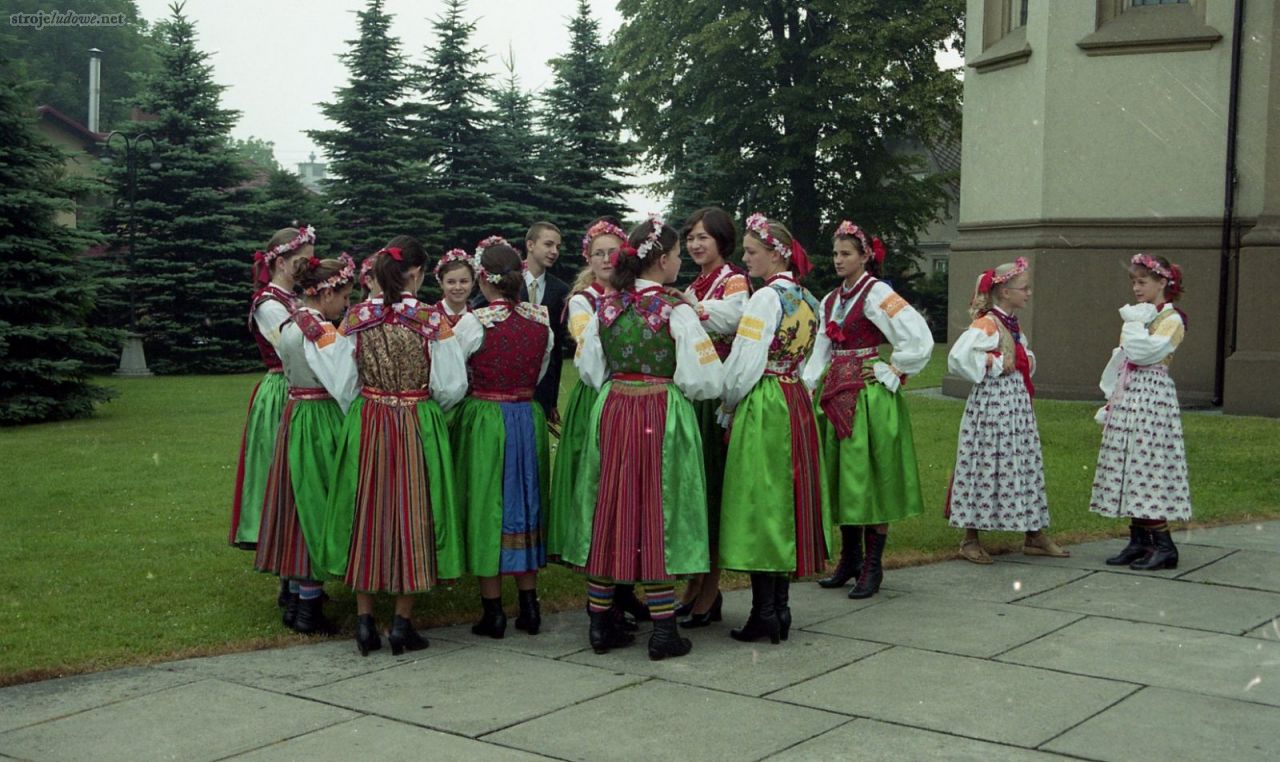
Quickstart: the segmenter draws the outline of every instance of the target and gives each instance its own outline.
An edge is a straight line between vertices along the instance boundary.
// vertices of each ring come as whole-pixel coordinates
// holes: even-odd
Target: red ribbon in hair
[[[979,293],[985,294],[990,293],[994,285],[995,269],[989,269],[984,271],[979,282],[978,287]]]
[[[878,266],[883,263],[886,255],[886,248],[881,239],[877,237],[873,237],[871,241],[871,247],[874,260]]]
[[[253,255],[253,264],[252,269],[254,282],[263,285],[267,285],[270,281],[270,269],[267,263],[267,258],[265,252],[261,251],[255,251]]]
[[[638,256],[637,250],[626,243],[622,243],[624,244],[610,256],[610,263],[612,267],[617,267],[620,257],[624,255],[633,256]]]
[[[308,269],[313,270],[317,269],[320,265],[322,261],[318,258],[313,256],[308,259]]]
[[[377,254],[385,254],[389,256],[394,260],[398,262],[403,261],[402,253],[402,249],[398,247],[388,247],[380,250]]]
[[[799,241],[794,239],[791,243],[791,256],[790,261],[792,270],[798,278],[803,278],[812,270],[812,266],[807,257],[807,253]]]

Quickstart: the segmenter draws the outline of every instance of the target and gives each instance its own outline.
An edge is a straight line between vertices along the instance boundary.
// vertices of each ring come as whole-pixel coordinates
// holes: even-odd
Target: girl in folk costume
[[[558,561],[562,558],[567,537],[576,538],[583,546],[569,550],[571,557],[584,557],[591,533],[579,531],[583,525],[590,526],[591,514],[590,510],[584,515],[577,510],[582,504],[574,502],[574,492],[578,479],[580,461],[590,435],[591,412],[598,397],[597,389],[579,378],[572,389],[562,416],[562,427],[552,476],[551,489],[547,499],[547,553],[551,560]],[[589,227],[582,241],[582,255],[587,264],[573,285],[568,307],[568,330],[577,347],[574,360],[581,356],[581,341],[599,301],[611,288],[609,281],[613,268],[612,260],[627,240],[627,235],[619,226],[607,220],[598,220]]]
[[[720,396],[724,369],[694,309],[662,287],[676,279],[680,265],[679,239],[675,230],[654,216],[631,232],[627,245],[616,256],[611,282],[617,292],[603,295],[583,334],[578,365],[583,380],[602,391],[592,413],[591,438],[583,454],[576,498],[593,520],[582,529],[590,532],[589,542],[567,542],[563,560],[587,571],[591,645],[598,654],[630,641],[610,614],[615,582],[643,582],[654,629],[647,648],[651,660],[688,654],[692,643],[677,635],[674,608],[674,578],[708,571],[705,481],[696,415],[689,400],[710,399]]]
[[[736,639],[749,642],[767,636],[773,644],[787,638],[790,626],[789,577],[803,577],[823,569],[828,555],[827,521],[824,508],[820,452],[811,396],[800,380],[799,371],[814,342],[817,329],[818,302],[798,281],[811,270],[805,251],[784,226],[757,213],[747,218],[743,257],[751,276],[764,279],[765,285],[751,297],[744,310],[725,368],[724,411],[733,415],[726,461],[718,556],[723,568],[751,572],[752,606],[746,625],[729,633]]]
[[[518,590],[519,614],[514,626],[533,635],[539,632],[541,621],[536,589],[537,571],[546,565],[543,500],[549,487],[549,450],[546,417],[541,405],[533,403],[534,389],[547,368],[554,341],[546,308],[519,300],[523,276],[521,257],[504,239],[496,236],[483,240],[477,250],[475,270],[487,305],[460,317],[454,333],[468,361],[471,390],[455,416],[451,439],[455,460],[455,482],[465,519],[468,568],[479,580],[484,615],[472,628],[472,633],[502,639],[508,621],[501,605],[501,575],[515,575]]]
[[[1183,340],[1187,323],[1185,314],[1173,304],[1183,293],[1182,269],[1163,258],[1139,253],[1130,260],[1131,288],[1137,303],[1119,309],[1123,325],[1119,344],[1104,371],[1100,386],[1109,400],[1097,417],[1104,427],[1089,510],[1105,516],[1130,518],[1130,542],[1119,554],[1106,560],[1107,565],[1127,565],[1134,570],[1177,569],[1178,555],[1167,522],[1192,518],[1183,436],[1175,385],[1168,372],[1174,352]]]
[[[316,551],[324,540],[325,517],[329,508],[328,489],[345,411],[358,391],[356,369],[349,344],[340,338],[330,321],[341,319],[356,279],[355,263],[344,254],[341,259],[309,259],[299,271],[298,283],[303,289],[302,305],[283,325],[276,348],[288,386],[288,401],[283,410],[271,469],[268,478],[255,562],[257,570],[275,574],[295,588],[286,611],[285,623],[302,634],[333,633],[336,629],[322,613],[322,582],[310,559],[324,554]]]
[[[899,388],[908,376],[920,372],[928,362],[934,343],[925,319],[889,286],[875,277],[884,260],[885,246],[852,222],[841,221],[833,238],[834,272],[843,279],[841,286],[824,298],[821,309],[819,335],[802,375],[807,386],[818,389],[816,410],[833,522],[841,527],[842,555],[832,575],[818,581],[824,587],[839,588],[856,575],[857,581],[847,595],[855,600],[876,594],[883,578],[881,562],[889,523],[921,514],[922,504],[911,426],[905,398]],[[889,362],[881,362],[878,347],[886,342],[893,346]]]
[[[745,271],[727,260],[735,249],[737,236],[731,216],[720,208],[705,208],[694,212],[682,228],[682,237],[692,259],[700,268],[699,275],[685,292],[685,297],[694,304],[722,362],[727,360],[737,326],[750,294],[750,285]],[[725,433],[717,421],[718,400],[706,400],[696,403],[703,443],[703,458],[706,475],[710,548],[712,552],[712,567],[708,574],[692,578],[685,590],[685,596],[677,612],[682,627],[702,627],[721,619],[722,597],[719,590],[720,573],[715,557],[718,540],[726,447]]]
[[[254,550],[259,536],[261,510],[277,432],[287,394],[287,386],[275,348],[280,336],[280,328],[296,307],[294,290],[297,262],[309,259],[314,251],[315,230],[308,226],[280,229],[272,236],[265,251],[254,252],[253,275],[256,289],[251,300],[248,327],[267,368],[267,373],[252,392],[238,460],[229,543],[245,549]],[[284,608],[290,599],[287,586],[283,584],[277,601]]]
[[[462,249],[452,249],[444,254],[435,267],[435,277],[442,290],[442,299],[436,306],[451,326],[456,326],[463,315],[469,311],[468,301],[476,283],[475,266],[471,255]]]
[[[960,552],[963,558],[978,564],[992,564],[992,560],[979,541],[979,530],[1025,532],[1024,554],[1066,557],[1070,555],[1041,532],[1050,523],[1044,478],[1041,444],[1032,403],[1035,359],[1015,314],[1029,302],[1031,291],[1027,261],[1021,258],[985,271],[978,278],[969,312],[974,321],[949,350],[949,370],[974,384],[966,403],[960,427],[955,469],[948,494],[947,513],[951,526],[966,529]]]
[[[333,483],[326,548],[347,548],[347,554],[319,559],[322,570],[343,579],[357,594],[357,645],[363,656],[382,645],[373,616],[373,594],[384,591],[396,595],[394,619],[388,635],[393,654],[427,647],[427,643],[411,626],[413,595],[425,592],[442,580],[460,577],[463,569],[462,524],[456,500],[451,450],[441,409],[459,402],[466,389],[465,359],[448,323],[438,311],[414,299],[426,273],[427,257],[421,245],[411,236],[397,236],[379,253],[373,272],[383,291],[383,302],[363,302],[350,309],[339,331],[355,343],[354,353],[362,387],[347,416],[340,438]]]

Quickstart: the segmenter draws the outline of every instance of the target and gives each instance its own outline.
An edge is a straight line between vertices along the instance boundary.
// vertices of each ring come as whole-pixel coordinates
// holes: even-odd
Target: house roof
[[[87,127],[50,105],[41,105],[35,110],[40,118],[55,123],[66,131],[78,137],[87,145],[97,144],[107,137],[107,133],[90,131]]]

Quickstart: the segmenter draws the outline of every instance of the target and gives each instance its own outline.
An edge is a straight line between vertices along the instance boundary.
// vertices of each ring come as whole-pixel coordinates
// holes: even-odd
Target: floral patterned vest
[[[669,330],[671,310],[683,301],[656,288],[607,294],[599,298],[597,312],[600,324],[600,340],[611,374],[632,373],[662,378],[673,378],[676,368],[676,343]]]
[[[770,374],[787,376],[794,375],[812,349],[817,333],[819,305],[812,295],[800,285],[792,281],[780,278],[771,281],[765,286],[775,290],[779,296],[782,314],[769,349],[766,370]]]
[[[249,330],[259,350],[261,356],[268,370],[277,371],[282,370],[283,365],[274,347],[261,333],[254,318],[254,314],[259,306],[267,301],[277,301],[286,307],[291,314],[297,309],[297,300],[294,294],[279,287],[274,284],[269,284],[253,294],[249,311],[248,326]]]
[[[541,368],[550,329],[546,307],[520,302],[512,309],[510,301],[498,301],[472,312],[486,330],[481,348],[467,361],[472,394],[484,395],[496,393],[510,396],[521,401],[532,399]]]

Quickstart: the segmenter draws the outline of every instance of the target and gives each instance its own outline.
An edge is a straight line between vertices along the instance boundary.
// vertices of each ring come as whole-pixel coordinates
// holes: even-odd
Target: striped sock
[[[668,619],[674,617],[675,597],[673,585],[653,585],[646,583],[644,588],[646,601],[652,620]]]
[[[300,594],[300,581],[292,579],[288,581],[288,588],[290,593],[296,595]]]
[[[310,582],[299,582],[299,594],[300,600],[312,600],[320,598],[323,594],[323,587],[322,583]]]
[[[614,583],[606,579],[589,577],[587,581],[588,607],[589,611],[595,613],[607,611],[612,607],[614,593]]]

